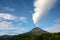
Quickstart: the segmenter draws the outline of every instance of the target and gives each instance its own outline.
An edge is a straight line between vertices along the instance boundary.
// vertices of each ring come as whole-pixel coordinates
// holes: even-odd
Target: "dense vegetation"
[[[37,34],[32,34],[26,33],[24,34],[16,35],[12,37],[2,38],[0,38],[0,40],[60,40],[60,33],[50,33],[52,34],[48,33],[40,34],[41,35]]]

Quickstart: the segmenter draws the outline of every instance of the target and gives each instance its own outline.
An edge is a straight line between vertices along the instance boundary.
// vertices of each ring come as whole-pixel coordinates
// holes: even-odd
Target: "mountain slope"
[[[38,27],[35,27],[37,28],[34,28],[30,31],[28,32],[32,34],[38,34],[47,33],[49,33],[43,30]]]

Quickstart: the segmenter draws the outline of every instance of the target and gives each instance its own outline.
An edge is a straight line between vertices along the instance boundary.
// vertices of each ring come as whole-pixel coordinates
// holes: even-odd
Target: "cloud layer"
[[[34,8],[35,6],[33,17],[32,16],[34,24],[37,26],[38,24],[39,19],[40,20],[42,16],[50,10],[57,0],[36,0],[34,3]]]
[[[7,34],[5,35],[9,34],[7,35],[13,35],[23,33],[23,31],[26,29],[21,26],[22,23],[27,23],[27,18],[22,16],[17,16],[7,13],[0,13],[0,35],[2,35]],[[16,24],[15,25],[15,23],[16,23]],[[9,31],[10,30],[12,31]]]
[[[6,20],[19,20],[25,23],[27,22],[27,18],[22,16],[18,16],[20,17],[16,16],[12,15],[13,14],[5,13],[0,13],[0,21],[1,19]]]
[[[0,30],[5,30],[12,29],[12,25],[11,24],[12,22],[11,22],[4,21],[0,22]]]
[[[8,13],[0,13],[0,19],[9,20],[15,20],[16,18],[16,17]]]

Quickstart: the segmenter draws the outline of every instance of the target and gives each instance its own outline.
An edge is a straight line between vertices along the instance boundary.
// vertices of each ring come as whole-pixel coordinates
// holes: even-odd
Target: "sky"
[[[35,9],[34,4],[35,0],[0,0],[0,35],[13,35],[17,34],[15,35],[27,32],[36,27],[36,26],[33,21],[33,18],[32,18],[35,11],[33,10]],[[55,5],[53,6],[52,7],[47,13],[43,15],[39,21],[38,25],[40,25],[38,27],[46,31],[51,32],[60,32],[60,0],[57,0],[57,2],[53,4]]]

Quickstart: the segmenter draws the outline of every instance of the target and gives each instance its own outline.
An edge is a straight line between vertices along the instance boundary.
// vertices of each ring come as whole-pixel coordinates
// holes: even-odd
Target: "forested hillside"
[[[4,37],[0,38],[0,40],[60,40],[60,33],[52,33],[48,34],[50,33],[45,33],[40,35],[36,34],[32,34],[26,33],[24,34],[16,35],[12,37],[2,38]]]

